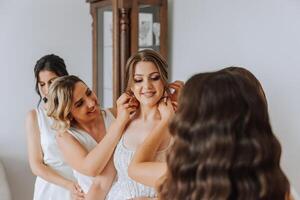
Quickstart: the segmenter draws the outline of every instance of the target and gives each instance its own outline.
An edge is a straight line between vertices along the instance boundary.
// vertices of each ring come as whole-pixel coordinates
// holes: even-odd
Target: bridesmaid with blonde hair
[[[135,110],[134,104],[129,104],[130,96],[124,93],[117,101],[117,109],[101,109],[99,105],[98,100],[95,94],[82,80],[75,76],[65,76],[56,79],[51,86],[49,94],[49,108],[47,114],[54,119],[53,128],[57,131],[56,138],[59,148],[65,160],[73,169],[74,175],[83,191],[87,194],[95,176],[101,177],[101,192],[100,196],[105,197],[112,184],[115,174],[113,163],[111,157],[118,142],[129,119],[129,114]]]

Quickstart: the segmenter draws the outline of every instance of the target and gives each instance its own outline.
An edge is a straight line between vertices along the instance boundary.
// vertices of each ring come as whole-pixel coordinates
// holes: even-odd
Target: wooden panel
[[[93,90],[96,94],[98,97],[98,61],[97,57],[98,53],[98,38],[97,40],[98,34],[98,29],[97,25],[98,21],[97,14],[97,8],[93,7],[90,8],[90,13],[92,17],[92,42],[92,63],[93,67],[92,72],[93,72],[92,77],[92,84],[93,84],[92,88]]]
[[[163,0],[162,3],[162,5],[160,9],[160,24],[161,22],[160,29],[160,52],[163,57],[167,60],[168,58],[168,23],[168,15],[167,0]]]
[[[113,102],[115,102],[125,88],[125,68],[127,60],[130,56],[138,51],[139,47],[139,34],[138,26],[140,6],[145,5],[158,6],[160,12],[159,16],[160,28],[160,52],[167,60],[168,54],[168,10],[167,6],[168,0],[86,0],[90,5],[90,11],[93,20],[92,27],[92,33],[93,43],[92,47],[93,65],[93,90],[98,93],[98,89],[99,79],[98,75],[99,71],[98,66],[98,54],[100,49],[98,49],[98,28],[98,19],[97,14],[98,8],[112,6],[113,16],[113,67],[112,71],[113,73]]]
[[[119,9],[123,8],[128,9],[132,8],[133,2],[132,0],[119,0],[119,6],[118,4],[119,8],[118,6]]]
[[[102,7],[104,7],[112,5],[112,0],[96,0],[91,2],[91,6],[99,8]]]
[[[132,0],[133,2],[131,13],[131,17],[130,28],[131,28],[130,35],[130,42],[131,44],[130,55],[135,54],[138,50],[138,45],[139,32],[138,28],[139,16],[139,9],[138,0]]]
[[[121,81],[120,82],[120,86],[121,92],[124,92],[125,90],[125,69],[127,60],[129,57],[130,56],[129,51],[130,47],[129,40],[130,33],[129,20],[129,9],[122,8],[120,11],[120,37],[121,35],[120,42],[120,74],[121,72],[120,77]]]
[[[87,3],[91,3],[99,1],[102,1],[100,0],[86,0]]]
[[[162,0],[138,0],[138,4],[143,5],[150,5],[157,6],[161,6],[162,2]]]
[[[121,78],[120,77],[120,31],[120,25],[119,27],[120,21],[118,5],[119,4],[118,0],[113,0],[113,71],[113,97],[114,106],[116,106],[116,101],[120,95],[121,94],[120,83]]]

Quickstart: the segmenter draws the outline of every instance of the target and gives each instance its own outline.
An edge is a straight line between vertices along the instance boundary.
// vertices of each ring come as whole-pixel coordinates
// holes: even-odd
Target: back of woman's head
[[[40,94],[38,86],[39,78],[39,73],[42,71],[50,71],[54,73],[58,76],[63,76],[68,75],[68,74],[64,60],[60,57],[56,55],[52,54],[50,54],[42,57],[37,61],[35,66],[34,69],[34,73],[36,80],[35,89],[39,96],[40,96]]]
[[[261,84],[257,78],[255,77],[253,73],[252,73],[248,70],[244,68],[235,66],[230,66],[232,67],[227,67],[222,70],[229,72],[234,76],[242,76],[244,78],[249,80],[249,82],[250,82],[256,86],[259,93],[263,99],[267,106],[267,99],[265,93]]]
[[[160,189],[161,198],[174,200],[185,199],[193,200],[204,199],[238,199],[243,200],[272,199],[283,199],[288,192],[289,184],[279,165],[281,149],[280,144],[272,132],[266,105],[255,85],[243,76],[235,76],[225,71],[197,74],[187,81],[179,99],[179,107],[176,115],[170,126],[170,130],[174,137],[174,144],[167,158],[168,172],[166,180]]]
[[[81,79],[76,76],[72,75],[68,75],[70,76],[63,76],[55,79],[50,88],[48,96],[49,98],[49,103],[47,113],[48,116],[53,118],[54,119],[53,128],[59,131],[64,131],[69,128],[70,128],[72,119],[72,117],[70,114],[72,106],[73,100],[73,93],[75,86],[75,84],[79,82],[83,82]]]

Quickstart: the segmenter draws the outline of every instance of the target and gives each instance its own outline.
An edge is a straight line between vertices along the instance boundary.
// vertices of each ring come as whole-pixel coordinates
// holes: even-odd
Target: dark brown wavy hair
[[[267,101],[267,99],[265,93],[261,84],[257,78],[256,79],[255,75],[248,70],[242,67],[234,66],[230,66],[221,70],[226,71],[230,73],[234,76],[241,76],[248,80],[258,88],[256,89],[260,92],[259,93],[265,102],[266,106],[268,106]]]
[[[233,74],[225,70],[216,72],[196,74],[188,80],[181,94],[177,113],[170,125],[170,131],[174,138],[174,144],[167,157],[168,171],[164,182],[159,189],[159,197],[163,200],[223,200],[227,199],[234,200],[284,200],[289,193],[289,183],[280,166],[281,147],[271,128],[267,106],[257,86],[249,79],[237,73]]]

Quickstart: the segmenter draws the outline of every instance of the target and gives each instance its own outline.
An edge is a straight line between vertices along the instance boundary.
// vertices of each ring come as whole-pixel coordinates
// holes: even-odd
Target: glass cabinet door
[[[150,48],[154,50],[159,52],[160,50],[160,16],[159,18],[160,10],[158,6],[142,5],[139,8],[139,12],[138,19],[139,17],[138,24],[138,49],[140,50],[148,48]]]
[[[167,59],[168,50],[167,39],[167,8],[168,0],[85,0],[91,5],[90,10],[93,20],[92,27],[93,49],[93,89],[96,93],[102,107],[114,107],[117,99],[124,91],[126,86],[125,77],[126,63],[129,57],[141,49],[150,48],[158,52]]]
[[[98,70],[98,85],[97,90],[98,98],[100,102],[102,108],[108,108],[113,106],[113,76],[112,72],[113,66],[113,40],[112,42],[113,34],[113,20],[112,9],[111,5],[106,7],[102,7],[97,9],[98,25],[98,37],[97,35],[98,41],[98,54],[97,58]]]

